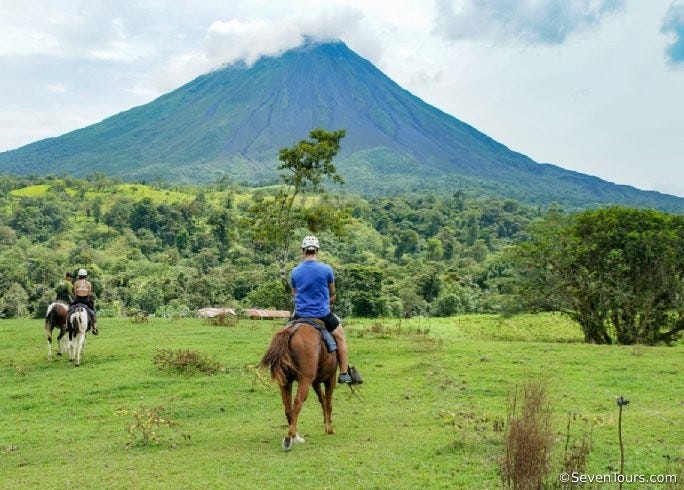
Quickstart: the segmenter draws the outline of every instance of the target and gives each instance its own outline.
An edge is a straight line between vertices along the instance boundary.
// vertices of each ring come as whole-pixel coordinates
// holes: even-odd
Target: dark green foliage
[[[366,317],[375,317],[383,315],[387,312],[386,298],[383,289],[383,274],[381,270],[375,267],[352,265],[338,269],[336,279],[338,294],[338,314]]]
[[[555,206],[546,211],[505,200],[412,194],[369,200],[329,193],[312,195],[296,207],[291,233],[298,238],[313,231],[322,241],[322,259],[335,267],[338,288],[336,312],[342,316],[404,316],[513,311],[521,306],[528,310],[559,310],[572,314],[584,327],[588,340],[596,342],[670,342],[681,327],[681,286],[675,273],[681,270],[681,217],[619,208],[587,212],[573,218]],[[101,178],[86,181],[37,177],[0,180],[9,191],[0,197],[0,316],[41,316],[54,297],[56,284],[66,271],[85,266],[95,290],[97,307],[101,316],[134,315],[186,316],[201,307],[264,308],[291,309],[291,297],[281,281],[275,243],[264,234],[264,219],[255,219],[254,208],[274,199],[283,188],[247,189],[224,183],[204,187],[129,186]],[[51,207],[61,195],[83,196],[58,202],[64,211],[59,230],[49,232],[11,220],[26,208]],[[283,267],[288,273],[300,258],[292,252]],[[521,276],[523,301],[515,295],[514,278]],[[563,283],[556,272],[567,271],[574,282]],[[96,222],[95,206],[101,207],[101,223]],[[508,252],[526,240],[518,255]],[[402,242],[409,233],[411,246]],[[542,212],[547,219],[536,222]]]
[[[673,342],[684,328],[684,218],[653,211],[612,207],[578,214],[568,221],[554,214],[533,231],[533,239],[518,249],[519,268],[523,295],[529,307],[544,309],[559,309],[567,312],[582,325],[587,341],[602,343],[618,342],[622,344]]]
[[[275,278],[257,285],[246,297],[244,300],[255,308],[264,309],[292,310],[292,297],[289,288],[284,287],[283,282]]]
[[[18,233],[27,236],[32,236],[35,241],[43,242],[48,240],[51,236],[66,229],[68,210],[57,202],[51,199],[40,199],[36,200],[24,198],[14,212],[8,224]]]

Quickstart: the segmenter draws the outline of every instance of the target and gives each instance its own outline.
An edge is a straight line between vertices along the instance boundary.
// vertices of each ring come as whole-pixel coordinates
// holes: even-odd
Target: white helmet
[[[87,271],[84,269],[82,268],[78,270],[77,275],[80,277],[87,276]]]
[[[318,250],[320,247],[317,237],[313,236],[306,236],[303,240],[301,246],[302,250]]]

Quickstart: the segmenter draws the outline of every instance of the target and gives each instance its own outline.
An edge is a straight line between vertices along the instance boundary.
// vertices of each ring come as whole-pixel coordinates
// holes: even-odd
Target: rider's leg
[[[341,324],[331,332],[337,344],[337,352],[338,356],[339,368],[340,373],[348,373],[348,352],[346,338],[344,330]]]

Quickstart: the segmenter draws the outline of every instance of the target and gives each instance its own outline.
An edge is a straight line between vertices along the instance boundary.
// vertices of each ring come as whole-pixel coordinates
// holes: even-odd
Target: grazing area
[[[201,319],[152,319],[138,324],[123,318],[100,320],[98,337],[89,337],[82,364],[77,370],[65,356],[47,360],[42,319],[0,320],[0,377],[2,381],[3,415],[0,419],[0,479],[7,488],[501,488],[507,426],[515,392],[532,381],[547,388],[548,422],[538,426],[547,431],[552,445],[546,482],[556,484],[564,462],[571,459],[587,474],[610,474],[619,471],[621,458],[618,436],[618,396],[631,400],[622,410],[621,425],[625,474],[659,475],[674,474],[684,480],[684,426],[680,423],[684,407],[684,344],[662,347],[599,345],[585,344],[579,326],[556,314],[503,317],[491,315],[469,315],[441,318],[350,320],[346,322],[351,362],[359,368],[365,382],[353,392],[346,386],[337,386],[333,399],[334,436],[326,434],[321,408],[312,392],[299,417],[298,430],[307,441],[285,453],[280,444],[287,431],[280,394],[267,371],[255,369],[281,322],[272,320],[241,320],[229,326],[212,325]],[[675,488],[672,483],[637,488]]]

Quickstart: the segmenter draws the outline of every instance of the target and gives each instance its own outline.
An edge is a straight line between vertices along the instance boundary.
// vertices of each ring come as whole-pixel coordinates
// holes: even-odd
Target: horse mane
[[[298,373],[298,368],[289,346],[289,342],[291,333],[288,329],[284,329],[277,332],[273,338],[269,348],[261,360],[259,366],[263,368],[269,367],[271,373],[271,377],[281,386],[287,385],[288,377]]]

